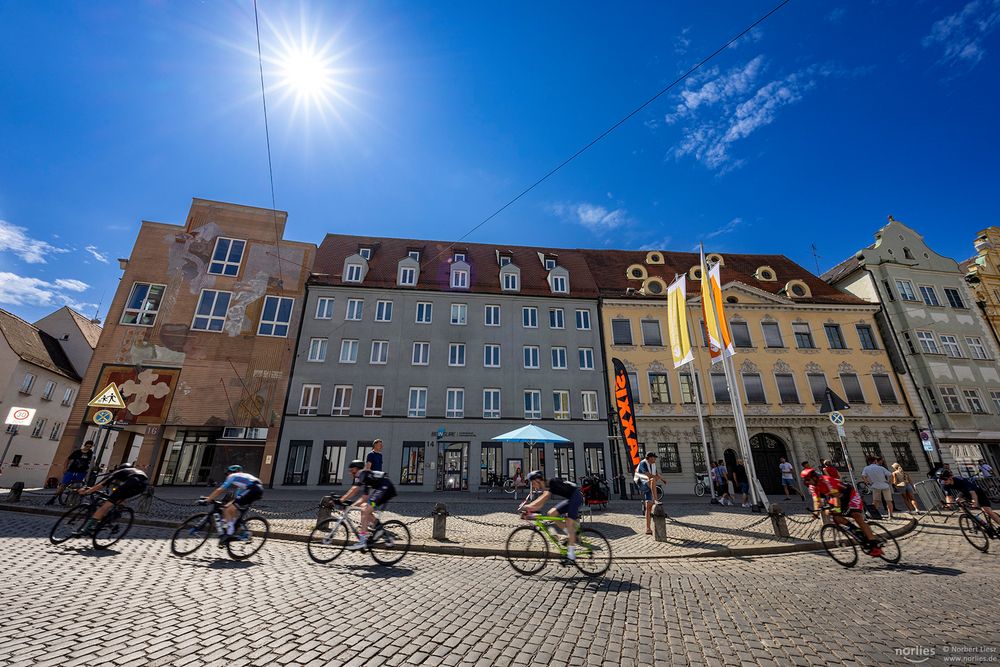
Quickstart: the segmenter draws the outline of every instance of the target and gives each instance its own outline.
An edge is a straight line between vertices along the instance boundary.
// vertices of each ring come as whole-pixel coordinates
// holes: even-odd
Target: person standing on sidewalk
[[[895,491],[901,494],[908,509],[915,513],[919,512],[914,495],[915,488],[911,477],[902,467],[900,463],[896,462],[892,466],[891,484]]]
[[[648,451],[644,460],[640,462],[636,469],[634,477],[643,494],[645,510],[646,535],[652,535],[651,522],[651,513],[653,505],[660,501],[656,496],[657,489],[656,484],[661,478],[656,469],[657,453]]]
[[[892,493],[892,488],[890,484],[890,474],[888,470],[878,463],[878,456],[868,456],[868,464],[862,471],[862,477],[872,490],[873,504],[877,510],[881,511],[883,501],[885,502],[888,518],[892,519],[893,508]]]
[[[86,484],[86,477],[94,455],[93,448],[94,442],[89,440],[83,444],[81,448],[72,452],[68,457],[65,471],[57,488],[54,495],[46,502],[46,505],[53,505],[59,496],[68,485],[79,482]]]
[[[744,463],[744,459],[738,458],[732,474],[732,479],[734,483],[734,490],[742,495],[742,507],[747,508],[751,507],[749,500],[749,478]]]
[[[367,454],[365,465],[365,470],[368,470],[376,472],[383,472],[383,457],[382,452],[383,446],[383,442],[379,437],[373,441],[373,450]]]
[[[790,490],[800,497],[803,497],[796,484],[794,477],[794,466],[781,456],[778,468],[781,475],[781,481],[785,495],[785,500],[790,500],[789,494]]]

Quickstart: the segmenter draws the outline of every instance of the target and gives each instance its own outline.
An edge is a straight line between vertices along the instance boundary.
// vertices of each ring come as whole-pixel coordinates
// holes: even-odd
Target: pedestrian
[[[713,470],[716,487],[716,492],[722,506],[727,506],[733,504],[732,496],[729,492],[728,483],[728,472],[724,460],[719,460],[716,466]]]
[[[738,458],[732,474],[732,478],[734,485],[734,490],[742,495],[742,507],[746,508],[751,506],[749,502],[749,478],[744,463],[744,459]]]
[[[993,471],[992,467],[986,461],[981,459],[978,464],[981,477],[985,478],[989,478],[993,477]]]
[[[369,470],[377,472],[383,472],[383,456],[381,452],[383,448],[383,444],[382,440],[377,438],[373,441],[372,450],[366,457],[365,470]]]
[[[789,494],[790,490],[802,498],[802,495],[797,486],[794,477],[794,466],[783,457],[779,458],[779,470],[781,477],[781,481],[785,496],[785,500],[790,500]]]
[[[514,497],[516,501],[520,491],[524,488],[525,484],[523,475],[521,467],[517,466],[515,470],[512,478],[515,490]]]
[[[840,478],[840,473],[837,467],[831,459],[826,459],[822,461],[824,474],[829,477],[839,480]]]
[[[653,505],[660,500],[656,496],[656,483],[662,478],[657,474],[656,465],[657,454],[649,451],[637,467],[634,476],[634,481],[639,484],[644,500],[646,535],[652,535],[651,522],[651,513]]]
[[[80,449],[73,451],[68,457],[64,473],[54,495],[47,501],[45,505],[53,505],[58,497],[69,484],[84,482],[93,459],[94,454],[93,449],[94,444],[92,440],[87,440]]]
[[[908,509],[912,510],[914,513],[918,513],[918,509],[914,494],[915,488],[912,479],[909,475],[902,467],[900,463],[897,462],[892,465],[891,483],[895,491],[901,494]]]
[[[873,504],[877,510],[881,510],[883,501],[888,514],[888,518],[892,519],[893,508],[892,493],[892,488],[890,484],[890,474],[888,470],[878,463],[879,457],[875,456],[867,457],[868,464],[862,471],[862,477],[869,486],[873,497]]]

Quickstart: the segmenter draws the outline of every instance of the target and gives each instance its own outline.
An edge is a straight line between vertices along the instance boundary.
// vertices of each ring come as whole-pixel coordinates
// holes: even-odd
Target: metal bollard
[[[432,535],[433,539],[441,541],[446,541],[446,521],[449,514],[446,507],[443,503],[436,503],[431,513],[433,520],[433,531]]]
[[[658,503],[653,506],[651,513],[654,535],[654,539],[659,542],[666,541],[667,537],[667,532],[665,520],[666,516],[662,504]]]
[[[334,506],[334,496],[328,495],[321,499],[317,513],[317,525],[332,516],[332,510]]]
[[[21,496],[25,486],[23,482],[19,481],[14,483],[11,487],[7,502],[20,502]]]
[[[772,504],[769,514],[771,519],[773,529],[775,536],[786,538],[790,537],[786,518],[784,513],[777,504]]]
[[[140,513],[148,513],[150,512],[155,492],[154,487],[150,486],[149,485],[143,493],[138,505],[137,510]]]

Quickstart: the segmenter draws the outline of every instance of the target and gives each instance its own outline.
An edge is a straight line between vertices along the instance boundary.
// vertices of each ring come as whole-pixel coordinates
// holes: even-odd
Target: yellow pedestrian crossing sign
[[[121,409],[125,407],[125,403],[115,383],[113,382],[92,398],[92,400],[88,403],[88,407],[111,409]]]

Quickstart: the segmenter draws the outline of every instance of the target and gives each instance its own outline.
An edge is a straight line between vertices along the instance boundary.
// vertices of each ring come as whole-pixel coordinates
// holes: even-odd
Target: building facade
[[[65,306],[31,325],[6,311],[0,310],[0,377],[8,379],[0,395],[0,410],[5,416],[12,406],[36,409],[32,424],[25,427],[7,426],[0,448],[5,454],[0,462],[0,486],[8,487],[17,482],[23,482],[28,488],[43,486],[48,481],[50,468],[56,463],[54,476],[58,476],[64,461],[53,460],[62,434],[79,391],[81,375],[85,372],[100,332],[100,325]]]
[[[976,302],[991,329],[996,340],[1000,340],[1000,227],[992,226],[979,232],[974,243],[976,255],[960,265],[973,292]]]
[[[735,363],[757,475],[766,493],[781,493],[779,462],[782,456],[795,465],[829,458],[847,470],[837,433],[827,415],[818,414],[827,385],[851,404],[845,427],[848,456],[855,471],[860,471],[866,454],[880,454],[912,471],[923,465],[913,418],[892,371],[889,357],[873,319],[877,306],[838,291],[782,255],[712,255],[707,260],[720,263],[724,306],[736,347]],[[741,454],[722,364],[711,366],[701,315],[699,255],[689,252],[583,251],[601,292],[601,318],[607,359],[620,358],[629,373],[636,407],[636,426],[642,450],[656,450],[667,493],[691,493],[696,474],[707,471],[695,402],[700,396],[711,460],[724,459],[731,468]],[[695,361],[677,370],[673,369],[666,317],[666,289],[677,274],[688,276],[688,312]]]
[[[121,261],[124,271],[93,358],[82,382],[83,397],[75,404],[58,447],[57,462],[81,444],[92,424],[95,410],[86,406],[90,397],[114,381],[120,388],[127,407],[115,412],[114,426],[99,433],[97,447],[112,465],[128,460],[146,468],[156,484],[203,485],[223,479],[227,465],[237,463],[266,480],[270,479],[306,280],[314,257],[315,245],[282,240],[287,213],[195,198],[184,225],[142,222],[130,258]]]
[[[495,480],[536,469],[575,480],[589,472],[611,478],[604,369],[597,316],[597,290],[583,257],[576,251],[332,235],[328,235],[318,250],[314,277],[307,289],[306,309],[301,329],[279,453],[275,484],[310,487],[343,484],[351,459],[364,459],[376,437],[384,440],[384,469],[402,490],[475,491]],[[499,443],[491,439],[531,421],[570,440],[565,444]]]
[[[996,465],[1000,460],[1000,374],[997,367],[997,344],[991,328],[976,305],[976,299],[956,261],[935,253],[915,231],[890,216],[888,224],[876,233],[874,243],[823,276],[832,284],[871,303],[879,304],[887,320],[886,328],[896,340],[904,368],[902,376],[920,409],[921,426],[930,437],[926,445],[939,449],[942,461],[958,465],[963,473],[984,457]]]

